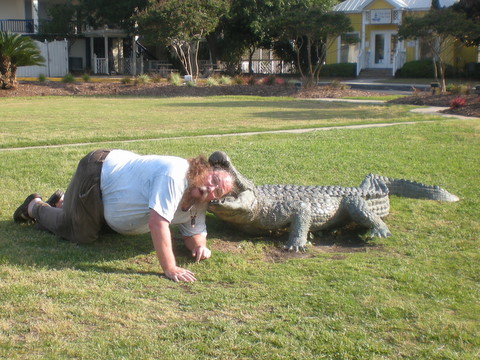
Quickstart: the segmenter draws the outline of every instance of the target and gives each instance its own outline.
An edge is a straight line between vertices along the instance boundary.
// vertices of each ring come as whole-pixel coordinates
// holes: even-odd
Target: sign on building
[[[391,10],[387,9],[382,9],[378,10],[371,10],[370,17],[371,24],[391,24],[392,21]]]

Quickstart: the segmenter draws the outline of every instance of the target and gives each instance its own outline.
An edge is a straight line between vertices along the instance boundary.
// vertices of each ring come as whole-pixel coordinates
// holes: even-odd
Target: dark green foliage
[[[24,37],[18,34],[0,32],[0,89],[16,88],[16,72],[18,66],[41,65],[44,61],[38,48],[30,37]]]
[[[452,6],[452,9],[457,12],[465,14],[468,19],[478,26],[480,23],[480,1],[476,0],[461,0]],[[477,29],[471,29],[472,31],[465,34],[460,40],[468,46],[473,46],[480,45],[480,32],[477,27]]]
[[[64,83],[74,83],[75,81],[75,77],[70,73],[68,73],[64,75],[61,80]]]
[[[335,43],[338,36],[353,31],[351,21],[345,14],[328,12],[323,7],[298,8],[276,19],[274,23],[274,28],[278,31],[280,40],[289,41],[296,56],[296,64],[304,83],[312,84],[318,80],[320,72],[325,60],[328,49]]]
[[[435,77],[433,60],[429,59],[424,60],[418,60],[412,61],[405,63],[403,67],[396,72],[395,77],[400,78],[433,78]],[[452,66],[447,66],[446,71],[446,76],[451,77],[454,71]]]
[[[480,63],[467,63],[465,66],[464,77],[470,79],[480,79]]]
[[[339,63],[337,64],[330,64],[324,65],[319,74],[323,77],[355,77],[356,75],[357,63]]]
[[[133,31],[135,22],[132,17],[136,12],[145,8],[148,4],[148,0],[118,0],[114,1],[108,0],[80,0],[80,6],[81,10],[85,15],[86,20],[89,25],[96,27],[100,27],[107,25],[112,28],[118,28]]]
[[[180,61],[184,72],[195,77],[198,75],[198,59],[199,45],[200,41],[204,39],[206,35],[214,31],[219,22],[219,17],[226,13],[229,3],[225,0],[186,0],[181,2],[174,0],[164,0],[166,1],[152,3],[150,7],[144,11],[140,12],[135,18],[138,24],[138,28],[140,33],[144,34],[144,39],[147,44],[156,45],[162,44],[170,48],[175,55]]]

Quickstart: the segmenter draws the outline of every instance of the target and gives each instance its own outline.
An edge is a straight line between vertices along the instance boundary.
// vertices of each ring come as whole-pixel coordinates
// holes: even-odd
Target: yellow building
[[[425,59],[433,57],[421,41],[412,40],[398,41],[398,28],[405,16],[423,15],[431,9],[433,0],[347,0],[334,7],[334,11],[345,13],[351,20],[355,33],[345,35],[339,38],[336,43],[328,52],[326,62],[328,64],[343,63],[357,63],[357,76],[363,69],[386,69],[391,70],[392,75],[408,61]],[[467,63],[479,62],[479,48],[467,48],[452,39],[451,43],[444,60],[451,65],[463,69]],[[447,8],[460,0],[439,0],[439,5]],[[349,44],[346,38],[353,35],[359,38],[360,42],[353,44]]]

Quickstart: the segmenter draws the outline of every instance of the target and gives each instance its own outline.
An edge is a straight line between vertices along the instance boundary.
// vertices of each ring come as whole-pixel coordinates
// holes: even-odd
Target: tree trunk
[[[439,61],[439,65],[441,84],[441,91],[442,93],[446,93],[446,86],[445,73],[445,69],[446,67],[442,60]]]
[[[194,75],[193,73],[194,77],[195,81],[196,81],[199,75],[199,69],[198,56],[200,44],[200,40],[196,40],[194,44],[195,48],[194,49],[194,70],[193,68]]]
[[[249,74],[252,75],[254,74],[253,65],[253,56],[255,52],[255,48],[249,48],[249,64],[248,66],[249,70]]]
[[[312,47],[312,43],[311,39],[308,35],[307,38],[306,44],[307,48],[307,55],[308,73],[309,77],[308,82],[308,86],[313,86],[315,82],[314,77],[314,73],[312,61],[312,51],[311,53]]]
[[[3,56],[0,60],[0,89],[11,89],[16,88],[17,84],[16,77],[16,66],[11,63],[11,59],[7,56]]]

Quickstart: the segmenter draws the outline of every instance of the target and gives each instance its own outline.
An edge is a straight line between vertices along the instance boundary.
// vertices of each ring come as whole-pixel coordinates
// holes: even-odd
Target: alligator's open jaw
[[[231,195],[227,195],[219,199],[215,199],[210,201],[209,203],[212,204],[223,204],[228,201],[233,201],[237,199],[237,197],[230,194]]]

